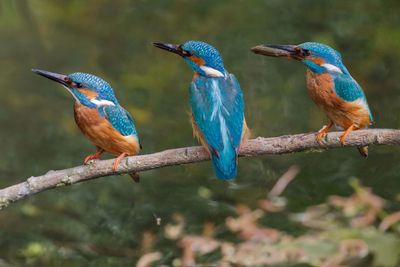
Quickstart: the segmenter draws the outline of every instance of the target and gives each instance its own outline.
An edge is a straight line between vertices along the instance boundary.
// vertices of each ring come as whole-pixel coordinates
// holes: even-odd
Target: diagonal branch
[[[89,165],[54,171],[50,171],[41,176],[31,177],[21,183],[4,188],[0,190],[0,210],[9,204],[31,195],[50,189],[61,186],[69,185],[101,177],[132,172],[139,172],[169,166],[193,163],[209,160],[209,156],[202,147],[184,147],[186,148],[171,149],[156,153],[129,157],[121,161],[117,172],[112,171],[113,159],[99,161],[95,161]],[[327,135],[324,141],[320,143],[315,140],[315,133],[299,134],[268,138],[259,137],[255,139],[249,140],[241,147],[240,156],[256,156],[272,154],[281,154],[297,152],[308,150],[317,150],[343,147],[339,142],[340,132],[332,132]],[[356,131],[351,133],[346,140],[345,147],[355,146],[376,145],[400,145],[400,130],[390,129],[370,129]]]

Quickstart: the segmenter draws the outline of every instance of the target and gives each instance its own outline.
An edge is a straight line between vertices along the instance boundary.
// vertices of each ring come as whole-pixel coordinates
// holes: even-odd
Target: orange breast
[[[347,102],[336,95],[333,88],[334,84],[331,75],[327,74],[316,74],[309,70],[307,70],[306,80],[309,94],[313,101],[327,114],[328,118],[334,122],[334,124],[342,128],[346,129],[354,124],[358,128],[364,128],[370,125],[370,121],[369,112],[365,104],[362,100],[358,100],[351,102]]]
[[[88,108],[75,102],[74,111],[75,120],[79,128],[85,136],[97,146],[112,154],[116,155],[120,155],[122,153],[126,153],[129,155],[134,155],[138,153],[140,149],[139,145],[138,140],[135,136],[123,136],[116,130],[112,126],[107,120],[98,113],[97,109]]]

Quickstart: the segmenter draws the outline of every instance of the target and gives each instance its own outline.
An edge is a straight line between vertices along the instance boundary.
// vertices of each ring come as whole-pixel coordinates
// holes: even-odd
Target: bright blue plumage
[[[110,106],[100,107],[99,110],[100,114],[104,115],[105,118],[110,122],[114,129],[115,129],[119,132],[124,136],[134,135],[137,136],[137,133],[133,119],[129,113],[122,107],[119,105],[115,106]]]
[[[198,77],[191,83],[190,90],[190,102],[193,116],[197,126],[203,135],[212,154],[212,159],[217,176],[222,179],[228,179],[236,176],[236,166],[237,154],[242,135],[244,115],[244,106],[243,95],[239,85],[234,75],[226,73],[225,77],[219,78],[210,78],[202,76]]]
[[[243,95],[239,84],[234,75],[230,74],[225,70],[222,58],[216,48],[206,43],[199,41],[189,41],[181,45],[159,43],[153,43],[157,47],[179,55],[184,59],[195,72],[193,80],[190,87],[190,102],[194,124],[195,133],[199,138],[210,153],[217,178],[224,179],[230,179],[235,177],[237,173],[237,157],[240,144],[243,137],[247,131],[247,127],[244,129],[245,122],[244,117],[244,104]]]

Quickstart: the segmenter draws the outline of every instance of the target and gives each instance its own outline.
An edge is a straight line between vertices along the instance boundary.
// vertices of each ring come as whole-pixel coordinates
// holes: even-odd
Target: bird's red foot
[[[340,141],[343,146],[345,143],[345,141],[347,137],[352,131],[356,129],[356,127],[353,123],[342,135],[340,138]]]
[[[123,153],[119,155],[115,160],[113,164],[113,171],[115,172],[118,168],[120,161],[128,155],[127,153]]]
[[[317,142],[320,142],[326,135],[329,131],[332,126],[333,126],[333,122],[331,120],[328,124],[323,126],[318,132],[316,138]]]
[[[84,163],[86,166],[91,160],[96,159],[100,159],[101,154],[105,152],[104,151],[103,149],[98,149],[96,153],[88,155],[86,158],[85,156]]]

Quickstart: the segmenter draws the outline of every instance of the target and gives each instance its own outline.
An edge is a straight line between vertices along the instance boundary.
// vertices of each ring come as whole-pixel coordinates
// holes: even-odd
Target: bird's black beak
[[[65,86],[70,87],[71,87],[71,80],[65,75],[54,73],[47,71],[36,69],[32,69],[32,71],[40,75],[49,79],[57,82]]]
[[[191,56],[192,55],[188,52],[182,49],[182,47],[183,46],[174,44],[162,43],[154,42],[153,45],[158,48],[174,53],[179,55],[184,58],[187,57]]]
[[[273,45],[275,44],[269,45],[270,44],[266,45],[258,45],[252,48],[251,47],[251,51],[257,54],[274,57],[283,57],[291,59],[302,60],[303,60],[310,55],[310,54],[309,50],[307,50],[295,45]]]

